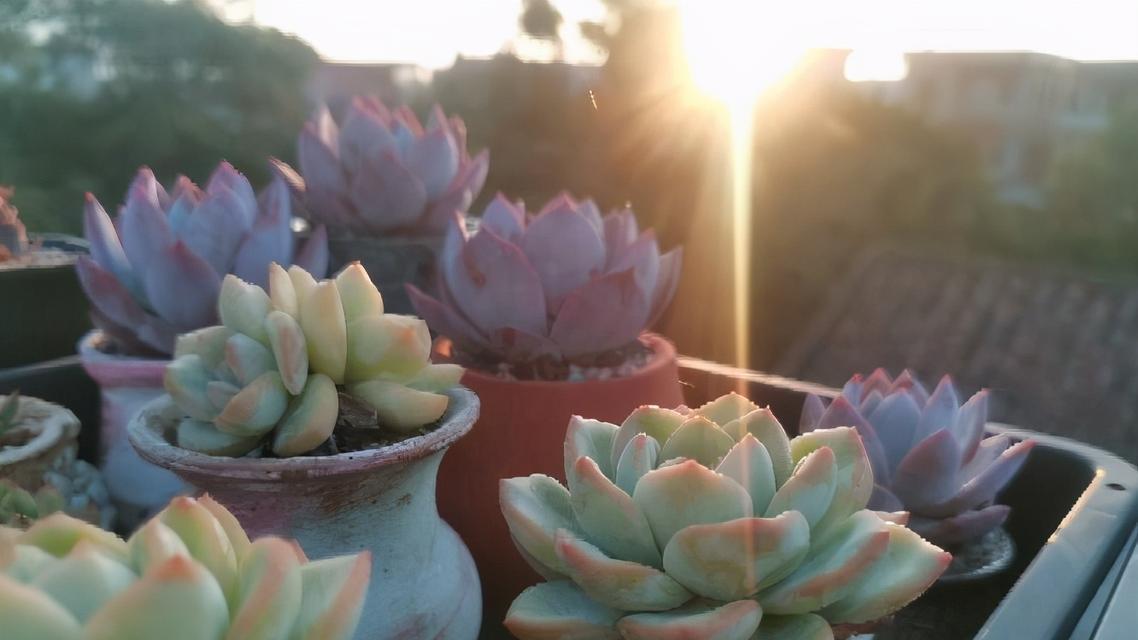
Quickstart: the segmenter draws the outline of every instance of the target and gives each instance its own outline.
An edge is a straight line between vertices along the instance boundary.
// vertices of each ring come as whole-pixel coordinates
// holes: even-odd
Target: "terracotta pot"
[[[468,550],[451,527],[440,519],[434,499],[437,470],[446,449],[468,432],[479,414],[479,400],[466,388],[449,391],[451,403],[437,430],[384,448],[333,455],[276,459],[213,457],[171,445],[169,438],[182,414],[166,395],[147,405],[129,426],[130,441],[144,458],[174,472],[230,509],[252,536],[272,534],[296,539],[312,559],[369,550],[373,557],[371,584],[356,637],[383,639],[437,639],[470,640],[477,636],[481,617],[481,600],[478,576]]]
[[[568,421],[575,414],[620,424],[633,409],[645,404],[673,407],[683,402],[674,346],[661,336],[646,334],[642,337],[655,353],[649,363],[630,377],[578,382],[511,381],[468,368],[462,383],[477,393],[482,403],[481,416],[469,436],[452,448],[441,468],[438,497],[440,514],[456,529],[469,546],[482,576],[493,576],[486,581],[483,592],[486,628],[499,628],[510,603],[526,587],[541,580],[516,551],[498,504],[499,479],[543,473],[564,481],[563,444]],[[443,337],[436,342],[436,361],[449,359],[453,343]]]
[[[111,497],[118,511],[118,527],[128,531],[163,507],[173,497],[186,491],[188,486],[175,475],[142,460],[129,444],[126,434],[126,426],[142,407],[163,394],[163,375],[168,361],[107,354],[101,348],[107,340],[101,331],[95,330],[83,337],[78,347],[83,367],[99,386],[101,403],[98,462]]]
[[[415,314],[404,286],[410,282],[426,292],[433,292],[435,288],[436,257],[441,248],[442,236],[424,236],[420,237],[342,237],[329,239],[330,265],[329,274],[333,275],[346,265],[354,261],[359,261],[382,294],[386,313]]]

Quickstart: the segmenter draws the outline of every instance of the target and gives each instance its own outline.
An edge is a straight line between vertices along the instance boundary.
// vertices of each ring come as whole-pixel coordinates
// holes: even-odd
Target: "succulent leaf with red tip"
[[[790,440],[771,412],[731,393],[687,413],[652,407],[637,408],[620,426],[574,416],[568,428],[564,449],[568,488],[544,474],[501,481],[500,505],[521,554],[549,581],[527,589],[513,602],[504,624],[520,639],[559,637],[620,638],[705,638],[826,637],[835,623],[862,623],[886,616],[916,598],[944,571],[951,557],[910,530],[865,508],[873,487],[870,462],[853,428],[822,429]]]
[[[959,393],[948,376],[943,377],[931,394],[908,369],[895,379],[880,368],[866,378],[856,374],[828,406],[815,395],[808,396],[802,414],[801,433],[844,425],[858,429],[872,464],[876,486],[870,507],[886,511],[911,511],[909,526],[939,545],[954,545],[977,539],[1005,522],[1010,507],[993,503],[997,495],[1018,472],[1035,443],[1031,440],[1014,442],[1004,434],[983,438],[990,393],[983,389],[961,404]]]
[[[177,428],[178,446],[213,455],[240,456],[254,449],[271,435],[271,449],[277,456],[296,456],[313,450],[329,438],[338,420],[340,387],[375,410],[383,427],[405,433],[436,421],[448,407],[448,397],[440,392],[457,384],[463,370],[455,364],[430,364],[431,337],[424,321],[416,317],[385,313],[381,294],[358,262],[348,265],[335,278],[319,282],[297,265],[287,270],[273,262],[269,271],[269,292],[229,274],[223,282],[217,303],[222,324],[179,336],[173,362],[167,367],[164,380],[166,390],[186,415]]]
[[[91,302],[94,322],[128,352],[173,353],[176,335],[213,324],[217,320],[216,301],[222,278],[228,273],[259,284],[267,283],[269,263],[297,264],[321,276],[327,271],[328,253],[325,231],[319,226],[302,246],[296,248],[291,227],[292,213],[287,185],[278,177],[257,197],[247,179],[224,161],[215,169],[203,191],[183,175],[178,178],[173,189],[167,192],[148,168],[141,168],[129,188],[126,201],[117,218],[112,219],[93,195],[87,195],[84,217],[85,236],[90,244],[90,256],[79,257],[77,267],[80,282]]]
[[[465,124],[457,117],[448,118],[437,104],[432,110],[425,128],[407,106],[390,109],[377,98],[358,96],[351,101],[342,120],[337,123],[325,105],[320,107],[298,136],[298,158],[301,177],[281,162],[275,166],[300,192],[309,218],[331,228],[360,233],[399,233],[433,235],[441,232],[454,212],[465,212],[482,188],[488,171],[489,153],[485,150],[472,158],[467,151]]]
[[[527,362],[543,356],[570,361],[623,348],[635,342],[640,333],[658,318],[674,295],[678,283],[682,252],[680,248],[661,254],[653,231],[639,232],[633,212],[627,209],[602,217],[592,200],[577,201],[563,193],[531,217],[522,206],[499,195],[484,211],[480,230],[469,236],[461,217],[454,217],[444,244],[440,270],[440,297],[435,299],[409,284],[408,289],[416,309],[434,329],[453,339],[458,347],[469,354],[486,355],[500,362]]]
[[[357,625],[370,578],[371,558],[369,552],[309,562],[294,543],[272,536],[251,541],[225,508],[206,496],[199,499],[178,497],[126,541],[85,522],[60,514],[47,517],[24,532],[0,537],[0,616],[5,640],[138,640],[161,638],[176,640],[301,638],[350,639]]]

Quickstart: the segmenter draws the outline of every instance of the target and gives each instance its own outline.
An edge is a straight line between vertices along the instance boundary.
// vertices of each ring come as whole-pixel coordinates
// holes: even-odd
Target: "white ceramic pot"
[[[235,458],[211,456],[176,447],[171,439],[182,412],[166,395],[147,405],[129,425],[130,440],[143,458],[174,472],[230,509],[251,536],[271,534],[296,539],[306,554],[314,559],[369,550],[373,554],[371,583],[356,638],[472,640],[477,637],[481,621],[481,593],[479,579],[469,551],[452,528],[439,517],[435,502],[436,474],[445,449],[469,431],[480,412],[478,399],[471,391],[461,388],[448,392],[451,404],[437,429],[386,447],[327,456],[300,456],[292,458]]]
[[[162,508],[173,497],[187,491],[189,487],[174,474],[142,460],[130,445],[126,435],[126,426],[143,406],[164,394],[163,377],[168,361],[110,354],[103,350],[106,340],[102,332],[96,329],[83,337],[78,346],[82,366],[100,387],[101,417],[99,428],[99,465],[109,493],[119,511],[119,527],[129,530]]]

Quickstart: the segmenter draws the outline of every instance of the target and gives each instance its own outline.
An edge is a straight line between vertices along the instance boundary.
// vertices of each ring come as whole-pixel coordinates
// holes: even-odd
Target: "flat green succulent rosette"
[[[382,297],[362,266],[353,262],[332,279],[318,281],[300,267],[270,266],[268,291],[230,275],[223,281],[217,306],[222,324],[178,336],[174,360],[166,370],[165,389],[185,415],[176,428],[177,446],[216,456],[241,456],[256,450],[279,457],[359,449],[416,435],[435,424],[449,405],[445,390],[457,385],[464,370],[456,365],[430,363],[431,339],[426,323],[417,317],[384,313]]]
[[[7,640],[252,640],[256,639],[339,640],[351,639],[359,620],[370,577],[371,555],[367,552],[309,562],[296,543],[271,536],[251,541],[232,514],[207,495],[198,499],[179,497],[125,541],[111,533],[59,512],[40,520],[25,531],[0,528],[0,634]]]
[[[731,393],[692,411],[645,406],[634,411],[620,426],[574,416],[564,442],[567,488],[545,474],[501,481],[500,504],[517,548],[547,580],[519,594],[507,614],[505,624],[518,639],[563,638],[762,640],[833,638],[832,624],[871,622],[893,613],[920,595],[944,570],[952,557],[904,526],[908,514],[875,512],[866,508],[874,486],[872,468],[855,428],[821,429],[790,439],[771,412]]]

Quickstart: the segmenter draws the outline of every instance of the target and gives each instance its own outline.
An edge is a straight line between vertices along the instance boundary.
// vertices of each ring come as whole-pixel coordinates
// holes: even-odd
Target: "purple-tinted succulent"
[[[125,203],[114,222],[94,196],[87,193],[84,217],[85,235],[90,244],[90,256],[79,257],[77,268],[81,284],[92,303],[92,320],[126,352],[172,354],[177,335],[217,323],[217,299],[223,275],[231,274],[266,287],[270,263],[297,264],[320,277],[327,271],[328,252],[325,228],[316,226],[307,242],[295,252],[289,189],[283,180],[277,177],[258,197],[247,179],[223,161],[210,177],[204,191],[183,175],[178,177],[172,190],[167,192],[148,168],[141,168],[129,188]]]
[[[1006,434],[983,438],[989,402],[988,390],[981,390],[961,405],[957,391],[948,375],[943,377],[931,395],[908,369],[894,380],[881,368],[866,378],[856,374],[846,383],[841,394],[827,406],[819,397],[810,394],[804,404],[800,432],[837,426],[853,426],[860,432],[873,468],[876,487],[869,507],[886,511],[908,510],[912,515],[909,526],[936,544],[951,545],[973,540],[1001,525],[1010,513],[1009,506],[992,503],[999,492],[1017,474],[1034,444],[1030,439],[1014,443]]]
[[[372,233],[441,234],[455,211],[465,212],[480,192],[487,175],[489,156],[485,149],[472,159],[466,148],[466,125],[457,117],[448,118],[437,104],[432,110],[425,129],[409,107],[389,109],[376,97],[357,97],[352,100],[339,126],[323,105],[303,128],[298,141],[298,161],[303,180],[289,180],[301,188],[308,216],[314,221],[355,232]],[[286,175],[291,173],[286,166],[278,165]]]
[[[523,207],[500,195],[484,210],[480,230],[468,236],[462,216],[454,216],[443,246],[439,272],[439,300],[408,284],[408,290],[415,308],[431,327],[452,339],[463,352],[489,356],[505,363],[527,362],[543,356],[567,360],[609,352],[633,344],[642,331],[658,318],[673,296],[678,283],[682,254],[679,247],[661,256],[653,230],[639,231],[633,212],[626,208],[603,218],[592,200],[576,201],[565,193],[548,203],[536,216],[527,215]]]

